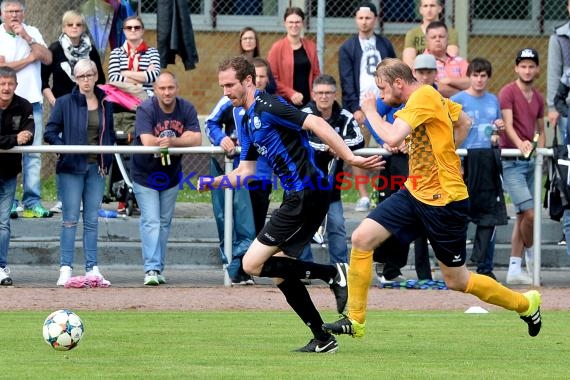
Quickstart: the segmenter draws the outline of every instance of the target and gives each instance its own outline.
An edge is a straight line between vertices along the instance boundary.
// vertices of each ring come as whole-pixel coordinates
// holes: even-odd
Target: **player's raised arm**
[[[338,156],[351,165],[363,168],[364,169],[383,169],[385,162],[380,155],[374,155],[367,157],[359,156],[355,155],[336,132],[325,120],[320,117],[311,114],[308,115],[303,124],[303,129],[311,131],[316,135],[338,155]]]

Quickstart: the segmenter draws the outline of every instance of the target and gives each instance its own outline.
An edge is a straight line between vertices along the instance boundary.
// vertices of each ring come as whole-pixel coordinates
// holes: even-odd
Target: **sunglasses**
[[[135,30],[137,31],[142,29],[142,26],[141,25],[137,25],[135,26],[126,26],[125,25],[124,30],[131,30],[131,31]]]
[[[67,23],[66,26],[69,27],[82,27],[83,25],[83,23]]]

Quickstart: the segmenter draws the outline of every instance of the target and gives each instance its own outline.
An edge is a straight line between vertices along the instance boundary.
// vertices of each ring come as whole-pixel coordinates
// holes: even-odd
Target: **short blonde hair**
[[[63,14],[62,19],[62,31],[64,31],[66,26],[66,24],[70,23],[78,19],[82,22],[84,30],[86,27],[86,21],[83,15],[77,11],[73,10],[68,10]]]
[[[86,74],[86,73],[91,72],[97,76],[98,78],[98,71],[96,65],[92,60],[88,59],[82,59],[78,60],[74,67],[73,73],[75,77]]]

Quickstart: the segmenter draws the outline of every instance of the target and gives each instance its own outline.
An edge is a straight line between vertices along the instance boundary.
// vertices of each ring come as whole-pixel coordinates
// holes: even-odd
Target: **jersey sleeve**
[[[406,103],[405,107],[395,113],[395,117],[401,118],[403,120],[413,129],[427,122],[433,115],[433,110],[437,108],[436,101],[441,101],[442,97],[433,87],[426,85],[411,93],[412,94]]]
[[[446,98],[445,100],[447,104],[447,106],[449,110],[449,114],[452,121],[452,122],[456,122],[459,118],[460,114],[461,114],[462,106],[461,104],[454,101]]]

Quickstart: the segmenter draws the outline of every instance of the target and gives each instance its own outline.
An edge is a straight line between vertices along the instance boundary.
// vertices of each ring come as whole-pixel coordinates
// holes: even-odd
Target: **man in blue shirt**
[[[272,184],[271,180],[272,172],[266,160],[262,157],[257,161],[255,180],[249,182],[248,189],[234,190],[234,222],[232,258],[231,264],[226,268],[233,285],[254,285],[255,283],[252,276],[245,273],[241,267],[241,260],[251,242],[264,226],[270,202],[269,198],[272,190]],[[223,148],[228,156],[234,157],[238,136],[238,128],[245,113],[243,107],[234,107],[229,98],[223,96],[216,105],[205,122],[205,131],[212,144]],[[251,60],[256,70],[256,87],[261,90],[265,90],[269,80],[269,65],[266,60],[260,57],[256,57]],[[216,217],[220,239],[220,249],[223,249],[223,218]],[[213,194],[212,199],[215,215],[223,214],[223,207]],[[247,191],[250,199],[247,203],[242,199],[238,191]],[[239,164],[239,157],[234,159],[234,167]]]
[[[327,213],[330,200],[330,192],[327,178],[315,164],[314,151],[308,142],[307,131],[314,133],[347,163],[367,169],[379,169],[384,164],[379,156],[366,157],[355,156],[345,144],[340,136],[320,117],[300,111],[280,99],[255,88],[255,67],[243,57],[238,56],[223,61],[218,68],[219,84],[234,106],[245,108],[245,114],[239,130],[239,137],[242,148],[239,166],[229,174],[213,178],[200,178],[200,188],[204,190],[247,185],[248,177],[254,175],[257,157],[265,157],[285,190],[282,204],[275,212],[249,248],[242,261],[245,272],[255,276],[272,277],[290,305],[312,332],[313,336],[309,343],[296,351],[322,353],[338,351],[338,345],[335,338],[321,329],[322,319],[301,279],[321,279],[330,285],[337,301],[337,310],[340,314],[345,310],[347,296],[346,279],[346,266],[341,264],[335,266],[292,260],[300,255],[304,246],[310,241]]]
[[[486,90],[492,74],[492,65],[488,60],[481,58],[474,58],[468,66],[467,75],[470,81],[469,88],[451,97],[452,100],[462,105],[464,110],[472,120],[472,126],[467,137],[459,148],[468,149],[468,155],[463,161],[465,181],[470,195],[469,214],[471,221],[477,225],[471,259],[477,266],[477,273],[496,279],[493,270],[496,225],[507,224],[507,217],[501,180],[502,170],[499,149],[493,149],[498,147],[499,132],[504,131],[504,123],[502,119],[500,107],[497,97]]]

